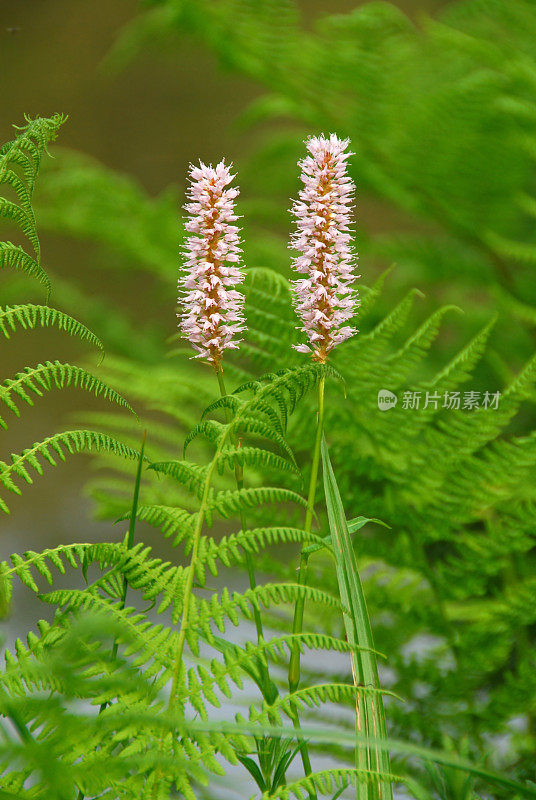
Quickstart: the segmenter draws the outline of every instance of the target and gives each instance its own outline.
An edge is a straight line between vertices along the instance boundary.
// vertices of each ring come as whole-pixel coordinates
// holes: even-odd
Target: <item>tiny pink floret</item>
[[[306,143],[309,155],[299,162],[303,186],[292,208],[296,223],[296,229],[291,238],[290,247],[301,254],[292,260],[294,269],[305,277],[292,281],[295,309],[302,322],[301,329],[309,341],[295,346],[298,351],[311,354],[316,361],[324,362],[332,348],[357,333],[356,329],[347,324],[355,315],[359,302],[355,287],[357,258],[351,243],[352,205],[356,187],[347,173],[347,160],[352,153],[346,152],[350,140],[342,140],[333,134],[329,137],[310,137]]]
[[[218,369],[226,349],[236,349],[241,339],[235,338],[245,330],[244,296],[235,289],[245,278],[239,267],[241,250],[240,246],[239,229],[236,225],[235,200],[239,193],[238,187],[228,187],[234,177],[226,163],[222,161],[214,168],[201,163],[197,166],[191,166],[189,172],[190,182],[185,207],[188,217],[184,226],[189,235],[184,246],[184,260],[178,284],[180,311],[178,315],[180,330],[197,352],[196,358],[205,358]]]

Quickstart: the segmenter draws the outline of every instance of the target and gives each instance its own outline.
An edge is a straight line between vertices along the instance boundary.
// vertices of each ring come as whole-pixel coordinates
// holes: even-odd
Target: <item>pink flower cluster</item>
[[[227,188],[235,176],[231,174],[230,168],[222,161],[214,168],[201,163],[197,166],[191,166],[189,171],[190,183],[187,203],[184,207],[188,215],[185,227],[190,236],[186,239],[184,264],[179,279],[179,301],[182,311],[178,314],[180,330],[198,352],[197,358],[205,358],[218,370],[225,349],[238,347],[237,335],[245,329],[245,321],[243,313],[244,296],[234,288],[243,282],[244,276],[238,267],[241,252],[239,230],[236,225],[235,200],[239,193],[238,188]]]
[[[340,140],[334,133],[329,137],[310,137],[306,143],[309,155],[299,162],[303,187],[291,209],[296,221],[296,230],[291,238],[290,247],[301,254],[292,261],[297,272],[306,276],[292,282],[295,295],[294,306],[303,324],[301,328],[310,343],[294,346],[301,352],[311,352],[314,359],[323,363],[334,347],[356,333],[356,329],[346,324],[355,314],[358,304],[357,293],[353,285],[358,276],[353,273],[358,259],[351,245],[351,207],[356,187],[347,173],[347,160],[351,154],[347,149],[350,140]]]

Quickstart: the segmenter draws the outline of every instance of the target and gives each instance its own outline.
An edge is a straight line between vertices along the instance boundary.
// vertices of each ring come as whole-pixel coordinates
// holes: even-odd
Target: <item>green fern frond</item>
[[[232,395],[225,395],[227,396],[219,397],[203,410],[201,418],[203,420],[220,409],[234,413],[236,413],[243,403],[239,398]]]
[[[26,119],[26,124],[19,129],[20,133],[14,140],[3,145],[0,149],[0,185],[8,185],[16,192],[20,205],[0,196],[0,216],[18,226],[30,241],[35,252],[37,268],[41,270],[40,261],[40,246],[32,204],[32,196],[42,156],[50,142],[55,140],[59,129],[65,120],[64,116],[57,114],[50,118]],[[23,179],[19,178],[17,170],[22,172]]]
[[[293,453],[284,436],[280,434],[277,428],[257,416],[253,416],[250,409],[248,415],[238,414],[230,424],[234,435],[238,438],[247,435],[258,438],[263,438],[273,442],[278,445],[283,452],[293,461],[294,459]]]
[[[0,148],[0,183],[4,180],[5,173],[10,163],[16,164],[22,168],[25,179],[32,191],[39,170],[40,160],[48,145],[55,140],[61,126],[67,119],[66,115],[56,114],[49,118],[38,117],[33,119],[29,117],[25,117],[26,124],[22,126],[13,126],[20,132],[15,139],[4,144]]]
[[[280,696],[271,704],[265,702],[260,709],[252,706],[250,710],[250,722],[265,722],[266,724],[281,723],[281,713],[292,719],[297,711],[314,708],[326,703],[332,703],[336,705],[351,705],[355,706],[357,697],[361,695],[380,695],[398,698],[394,693],[387,690],[371,686],[342,683],[328,683],[309,686],[286,695]]]
[[[290,800],[291,797],[295,797],[299,800],[304,800],[305,796],[318,792],[324,795],[343,790],[349,785],[368,784],[374,785],[380,780],[386,782],[397,783],[404,782],[401,777],[391,773],[386,773],[369,770],[350,768],[333,767],[322,771],[315,772],[308,776],[295,781],[289,782],[286,786],[282,786],[273,791],[263,794],[263,800],[272,800],[277,797],[283,800]]]
[[[269,503],[273,504],[291,502],[307,508],[307,502],[305,498],[293,491],[278,487],[260,487],[258,488],[245,488],[238,490],[225,490],[216,493],[208,503],[208,509],[216,512],[224,518],[229,518],[246,509],[255,507],[256,505]]]
[[[243,446],[226,449],[217,456],[217,468],[220,474],[223,474],[225,468],[234,469],[235,464],[257,468],[270,469],[281,472],[290,472],[300,475],[300,471],[296,464],[270,451],[260,448]]]
[[[267,641],[260,642],[255,645],[249,642],[245,648],[252,653],[257,651],[257,649],[267,656],[272,658],[285,660],[287,656],[292,650],[293,646],[297,643],[303,653],[304,649],[331,651],[342,653],[348,653],[352,652],[352,647],[346,640],[320,632],[304,632],[297,634],[289,633],[275,637]]]
[[[91,585],[90,589],[80,590],[61,590],[61,594],[52,592],[41,596],[44,601],[64,606],[68,604],[72,609],[83,608],[100,608],[94,604],[104,599],[97,592],[101,589],[115,601],[121,594],[122,583],[118,579],[122,576],[131,588],[140,592],[144,599],[152,603],[161,598],[156,613],[161,613],[172,606],[173,610],[172,617],[174,623],[178,620],[184,598],[184,588],[187,577],[187,570],[181,566],[175,566],[168,562],[151,556],[151,549],[140,542],[130,549],[117,545],[109,545],[107,549],[96,546],[94,550],[88,552],[83,567],[87,569],[89,556],[99,563],[100,568],[111,567],[111,570]]]
[[[53,580],[49,565],[55,568],[63,575],[68,565],[75,569],[81,568],[85,573],[91,564],[97,563],[101,569],[121,562],[124,558],[124,550],[122,545],[114,543],[100,542],[98,543],[85,543],[63,544],[53,548],[48,548],[40,552],[26,551],[21,555],[17,554],[10,555],[11,567],[8,562],[3,562],[2,569],[2,577],[7,580],[17,577],[22,583],[35,592],[39,590],[32,574],[32,570],[44,577],[48,583],[52,586]]]
[[[382,354],[395,333],[404,325],[408,318],[417,297],[422,297],[422,293],[417,290],[411,290],[397,306],[369,333],[359,337],[359,361],[363,368],[373,367],[380,362]]]
[[[77,568],[85,558],[85,548],[90,545],[77,544],[73,545],[61,545],[57,548],[48,549],[39,553],[29,550],[20,555],[14,554],[10,557],[13,567],[9,567],[7,562],[3,562],[2,577],[9,580],[12,576],[16,576],[29,588],[36,592],[40,591],[32,575],[31,568],[35,569],[40,575],[44,576],[50,586],[53,581],[51,572],[47,564],[48,560],[61,574],[65,574],[65,566],[64,559],[72,568]]]
[[[158,473],[164,474],[176,480],[184,486],[190,491],[196,494],[201,499],[204,489],[204,485],[208,468],[199,466],[191,462],[175,460],[176,461],[156,462],[150,464],[149,468]]]
[[[191,513],[179,507],[175,507],[160,505],[139,505],[137,511],[137,518],[148,523],[148,524],[160,529],[166,538],[174,537],[172,542],[173,546],[177,545],[185,538],[190,537],[193,533],[193,526],[194,518]],[[120,518],[125,519],[129,517],[128,513]]]
[[[192,702],[192,693],[195,692],[196,709],[205,714],[204,704],[205,700],[214,705],[214,694],[216,687],[225,697],[232,698],[232,688],[229,681],[242,690],[244,673],[255,676],[260,659],[271,658],[275,661],[284,661],[294,644],[298,644],[301,652],[306,648],[345,653],[351,650],[350,646],[343,640],[323,634],[306,634],[289,634],[266,641],[262,640],[255,644],[248,642],[242,647],[211,635],[211,643],[222,652],[224,657],[223,663],[213,658],[208,666],[201,664],[196,667],[197,676],[192,678],[193,668],[189,670],[188,699]],[[250,719],[261,719],[264,712],[250,710]],[[268,713],[274,703],[278,704],[277,699],[263,707],[268,712],[267,721],[273,718]]]
[[[322,540],[313,534],[307,534],[304,530],[282,527],[274,527],[240,531],[234,534],[226,535],[217,543],[212,537],[203,536],[199,539],[196,563],[196,575],[203,586],[207,567],[215,577],[218,573],[217,561],[221,562],[224,566],[229,567],[233,564],[242,564],[246,555],[251,554],[259,554],[268,546],[281,542],[288,543],[316,543]],[[189,540],[186,547],[187,554],[191,549],[191,543]]]
[[[23,248],[10,242],[0,242],[0,269],[10,268],[24,273],[31,277],[34,277],[44,285],[46,289],[46,301],[48,305],[52,288],[50,280],[47,274],[40,264],[25,252]]]
[[[268,546],[286,543],[310,543],[325,547],[326,543],[323,538],[315,534],[296,528],[281,526],[274,526],[242,531],[236,533],[223,536],[219,542],[214,542],[210,556],[219,559],[226,566],[230,565],[230,558],[241,560],[239,548],[243,548],[246,552],[257,554]]]
[[[48,306],[26,304],[5,307],[0,309],[0,329],[6,338],[10,338],[11,332],[15,332],[19,326],[23,329],[33,329],[39,326],[44,328],[54,326],[69,334],[98,347],[103,355],[104,348],[100,339],[84,325],[69,315]]]
[[[432,382],[433,387],[440,387],[445,390],[450,390],[464,382],[470,377],[475,366],[484,353],[485,347],[492,329],[495,323],[495,319],[493,319],[482,328],[474,337],[435,377]]]
[[[104,398],[134,413],[133,409],[125,399],[99,379],[80,367],[55,361],[37,365],[36,367],[28,367],[13,378],[5,380],[0,386],[0,399],[17,417],[21,416],[18,404],[23,402],[31,406],[33,402],[32,394],[41,397],[46,392],[55,388],[60,389],[72,386]],[[5,429],[8,427],[4,419],[0,416],[0,426]]]
[[[25,450],[19,455],[12,455],[10,464],[0,461],[0,484],[8,490],[16,494],[21,494],[21,490],[14,481],[15,476],[29,484],[33,483],[30,468],[42,476],[43,468],[40,458],[52,466],[58,465],[56,459],[64,461],[66,457],[66,453],[73,454],[85,451],[106,451],[125,458],[134,459],[139,458],[136,450],[124,444],[113,437],[102,433],[85,430],[73,430],[53,435]],[[5,501],[0,497],[0,509],[9,514],[9,509]]]
[[[460,312],[459,308],[451,305],[442,307],[433,313],[408,340],[401,349],[385,360],[385,364],[383,368],[383,374],[393,388],[397,388],[407,377],[413,373],[416,367],[422,360],[438,335],[443,318],[446,314],[452,311]]]
[[[224,536],[218,541],[208,537],[200,537],[200,561],[205,562],[213,574],[218,574],[215,561],[219,560],[227,567],[236,562],[242,563],[243,558],[242,551],[257,554],[269,546],[286,543],[302,543],[313,544],[325,549],[326,543],[322,537],[312,533],[307,533],[301,529],[281,526],[275,526],[242,531]],[[190,543],[193,532],[195,517],[189,512],[181,508],[155,505],[149,506],[138,506],[138,518],[161,530],[166,538],[174,537],[172,543],[174,547],[185,540]],[[127,518],[126,513],[121,519]]]
[[[183,448],[184,455],[188,447],[197,437],[202,436],[212,443],[217,444],[221,439],[225,430],[225,426],[214,420],[208,420],[197,424],[188,435],[185,440]]]
[[[244,383],[235,390],[236,394],[249,390],[255,394],[261,394],[263,399],[272,398],[282,410],[282,416],[292,414],[300,400],[312,389],[316,386],[320,377],[326,374],[326,370],[329,370],[329,366],[316,364],[312,361],[304,366],[282,369],[274,373],[267,373],[257,380]]]
[[[35,220],[31,214],[14,203],[0,196],[0,217],[20,228],[24,235],[28,238],[32,245],[35,252],[38,265],[39,267],[40,253],[40,246],[39,239],[37,234]]]
[[[288,605],[293,603],[300,597],[310,602],[320,604],[328,608],[340,608],[340,601],[332,595],[315,587],[288,583],[269,583],[246,591],[241,594],[237,592],[229,593],[227,589],[223,590],[220,597],[214,594],[210,600],[196,600],[196,610],[195,619],[198,627],[209,642],[213,641],[212,623],[221,633],[225,633],[225,621],[229,620],[235,626],[239,624],[239,611],[247,619],[253,619],[253,608],[260,609],[262,605],[266,608],[276,605]],[[193,652],[198,654],[198,645],[197,638],[189,631],[188,640]]]
[[[220,689],[227,695],[228,691],[225,684],[219,683],[227,676],[231,676],[233,681],[241,687],[239,673],[235,673],[237,668],[246,669],[254,667],[259,656],[271,659],[285,663],[287,658],[293,647],[297,645],[302,653],[307,649],[329,651],[341,653],[350,653],[352,649],[348,642],[340,638],[321,633],[307,633],[295,634],[291,633],[275,637],[267,641],[261,640],[257,643],[248,642],[242,647],[232,644],[225,639],[224,664],[214,658],[210,664],[210,670]],[[198,670],[206,670],[201,665]]]
[[[40,596],[44,601],[53,603],[68,612],[90,612],[106,620],[108,631],[114,628],[120,630],[123,643],[123,655],[138,667],[142,667],[146,678],[153,680],[156,690],[164,684],[172,661],[173,648],[176,642],[176,633],[168,626],[153,624],[145,616],[128,607],[122,608],[119,602],[106,601],[96,593],[78,590],[58,590]],[[5,655],[7,670],[0,675],[0,683],[12,694],[23,694],[26,688],[33,686],[42,689],[59,690],[63,689],[61,676],[56,670],[56,676],[45,675],[36,661],[54,650],[69,636],[71,628],[66,612],[51,624],[43,620],[37,624],[39,635],[29,632],[26,644],[17,638],[13,653],[9,649]],[[93,665],[94,673],[101,669],[105,674],[109,671],[110,663],[103,659]]]

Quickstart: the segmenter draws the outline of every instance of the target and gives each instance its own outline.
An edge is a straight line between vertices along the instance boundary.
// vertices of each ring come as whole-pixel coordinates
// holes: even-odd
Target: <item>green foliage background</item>
[[[108,68],[123,70],[148,53],[184,47],[193,38],[226,69],[245,75],[263,90],[259,98],[243,109],[238,125],[250,135],[250,152],[238,158],[244,222],[248,339],[228,373],[234,385],[304,360],[289,348],[296,336],[288,288],[288,198],[297,194],[297,163],[307,133],[332,130],[353,140],[352,172],[367,212],[359,221],[357,237],[363,283],[359,336],[339,349],[333,363],[345,380],[345,390],[329,382],[326,427],[334,466],[348,516],[378,518],[390,527],[369,524],[353,538],[378,650],[386,654],[382,683],[405,701],[385,701],[391,736],[436,748],[449,748],[521,781],[533,780],[536,737],[535,428],[534,408],[536,300],[535,280],[536,8],[529,0],[468,0],[446,4],[435,16],[410,19],[393,4],[369,2],[347,13],[323,16],[311,27],[290,0],[163,0],[148,4],[122,33],[107,59]],[[67,275],[54,280],[54,304],[79,318],[105,342],[108,357],[95,373],[133,403],[147,429],[151,461],[163,463],[179,458],[184,438],[215,394],[208,371],[188,361],[183,342],[165,343],[172,330],[180,228],[177,221],[182,194],[174,185],[152,198],[133,178],[113,171],[86,155],[54,147],[55,160],[46,165],[36,202],[40,227],[48,233],[79,239],[95,248],[87,264],[112,263],[115,274],[150,288],[150,310],[141,301],[135,311],[106,300],[105,281],[96,271],[84,288]],[[378,412],[377,393],[380,388],[402,391],[501,390],[499,411],[457,412],[429,409]],[[99,515],[112,520],[129,512],[133,466],[102,458],[89,486]],[[153,470],[144,473],[139,517],[171,537],[178,534],[173,520],[153,508],[192,505],[182,486]],[[509,789],[486,789],[443,767],[428,771],[401,760],[426,785],[427,797],[468,800],[476,796],[512,797]],[[101,411],[83,414],[83,424],[138,448],[141,426],[123,414]],[[314,400],[305,398],[290,421],[289,436],[298,464],[307,475],[313,435],[310,424]],[[278,582],[293,580],[295,547],[289,542],[284,560],[275,548],[259,549],[255,568]],[[330,561],[320,553],[312,563],[312,586],[336,594],[338,584]],[[343,633],[339,612],[325,610],[307,615],[308,629],[318,635]],[[28,284],[13,280],[3,286],[3,305],[32,294]],[[307,676],[315,683],[327,678],[323,662]],[[288,617],[271,614],[272,628],[285,630]],[[205,444],[196,443],[195,458],[207,456]]]

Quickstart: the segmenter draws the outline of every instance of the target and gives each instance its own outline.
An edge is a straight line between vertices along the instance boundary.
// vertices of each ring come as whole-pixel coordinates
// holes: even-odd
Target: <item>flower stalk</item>
[[[204,164],[190,167],[188,201],[184,207],[188,214],[185,226],[190,235],[186,240],[184,265],[179,278],[179,328],[197,352],[196,358],[203,358],[215,369],[221,396],[227,395],[223,373],[223,357],[226,349],[237,349],[240,341],[236,336],[245,330],[244,296],[235,289],[245,278],[239,267],[241,248],[234,203],[239,193],[238,188],[229,186],[235,176],[223,160],[215,168]],[[196,561],[209,487],[216,459],[208,475],[194,534],[190,566],[187,581],[178,643],[176,652],[169,707],[173,706],[179,680],[190,613],[190,597],[193,586],[193,565]],[[257,586],[251,554],[246,551],[246,562],[250,587],[254,590]],[[263,627],[259,609],[254,608],[254,617],[258,641],[263,640]],[[244,484],[243,467],[235,460],[235,478],[237,489],[242,489]],[[240,519],[242,529],[246,530],[244,516],[241,512]]]
[[[334,133],[329,137],[312,137],[305,142],[309,154],[300,162],[302,187],[292,209],[297,228],[291,237],[290,246],[300,254],[292,260],[296,272],[304,276],[293,280],[294,306],[301,323],[300,329],[308,341],[294,346],[299,352],[308,353],[318,364],[325,364],[334,347],[354,335],[357,330],[348,323],[355,314],[358,303],[357,293],[354,287],[357,257],[351,245],[351,216],[355,185],[347,173],[347,161],[351,153],[347,151],[349,141],[339,139]],[[304,530],[311,534],[324,426],[325,375],[323,371],[318,384],[318,410]],[[288,683],[291,694],[299,688],[301,677],[301,650],[296,640],[292,648],[289,664]],[[299,597],[294,608],[293,635],[302,633],[305,599]],[[309,554],[302,547],[298,575],[298,585],[307,586]],[[311,775],[311,765],[306,744],[303,740],[300,749],[305,772]],[[294,728],[300,729],[299,715],[296,711],[293,720]]]
[[[236,336],[245,330],[244,296],[234,288],[243,282],[244,276],[238,267],[241,251],[238,227],[234,224],[238,218],[235,212],[235,200],[239,193],[238,187],[228,187],[235,176],[223,160],[214,168],[201,163],[199,167],[190,166],[189,202],[184,206],[189,216],[184,226],[190,234],[185,245],[185,264],[179,280],[179,300],[183,309],[179,316],[181,332],[198,352],[196,358],[205,358],[215,369],[221,396],[227,395],[223,374],[223,357],[225,349],[237,349],[240,341]],[[250,586],[254,590],[256,583],[251,554],[246,552],[246,562]],[[243,467],[235,461],[235,477],[237,489],[244,488]],[[263,639],[263,628],[259,610],[255,609],[254,616],[258,639]],[[240,519],[243,531],[246,527],[242,513]]]
[[[290,247],[300,253],[293,261],[294,270],[306,277],[293,280],[294,306],[302,324],[300,328],[309,341],[295,346],[298,351],[311,354],[314,360],[324,364],[333,348],[356,333],[356,329],[347,324],[354,315],[358,304],[357,292],[354,287],[357,257],[351,245],[352,204],[356,187],[347,173],[347,160],[352,153],[346,151],[350,140],[341,140],[333,134],[329,137],[311,137],[306,143],[309,155],[299,162],[303,186],[292,208],[296,223],[296,230],[291,238]]]
[[[324,411],[325,377],[322,374],[318,386],[318,412],[316,432],[308,494],[307,510],[304,525],[304,529],[307,533],[311,533],[314,514],[314,508],[319,469],[321,448],[324,426]],[[289,690],[293,694],[299,687],[301,676],[301,652],[297,638],[293,644],[289,664],[288,678]],[[305,599],[302,595],[295,603],[292,634],[302,634]],[[298,575],[298,585],[303,586],[307,585],[309,554],[302,547]],[[312,769],[306,740],[301,738],[299,748],[305,774],[310,776]],[[299,731],[301,727],[297,710],[292,717],[293,727]],[[311,792],[309,797],[316,798],[316,792]]]
[[[308,155],[300,161],[302,188],[292,210],[297,227],[291,238],[290,247],[300,253],[293,261],[294,270],[307,276],[293,281],[295,310],[302,324],[300,329],[309,341],[295,346],[298,351],[310,354],[315,361],[324,364],[335,346],[355,334],[356,329],[347,324],[354,315],[358,305],[357,293],[353,285],[357,277],[354,273],[357,257],[351,245],[351,216],[355,185],[347,173],[347,161],[351,153],[346,151],[350,140],[340,140],[334,133],[329,137],[310,137],[306,143]],[[318,415],[309,489],[307,510],[304,527],[307,533],[311,532],[323,429],[325,376],[321,375],[318,388]],[[289,688],[294,692],[300,684],[300,648],[294,644],[289,665]],[[292,633],[302,633],[304,601],[301,597],[296,603]],[[301,550],[298,582],[303,585],[307,584],[308,554]]]
[[[307,508],[304,526],[305,533],[311,533],[314,514],[314,508],[320,460],[321,445],[324,426],[324,411],[325,375],[319,379],[318,390],[318,412],[317,423],[307,502]],[[289,667],[288,680],[290,692],[296,691],[299,687],[301,675],[300,654],[300,647],[296,641],[292,650]],[[293,624],[293,634],[301,634],[303,625],[304,607],[304,597],[299,597],[296,603]],[[309,555],[302,547],[298,576],[298,585],[307,585]]]
[[[239,342],[235,337],[246,328],[243,312],[244,296],[234,288],[243,282],[243,274],[238,267],[241,249],[238,227],[234,224],[238,218],[235,212],[235,200],[239,193],[238,188],[229,186],[233,179],[230,168],[222,160],[215,168],[202,163],[198,166],[190,165],[189,176],[188,201],[184,207],[188,215],[184,226],[189,234],[184,249],[184,262],[178,282],[180,311],[178,315],[180,331],[198,353],[193,357],[205,359],[215,368],[221,390],[223,380],[222,363],[224,351],[229,348],[237,349]],[[179,634],[174,662],[171,690],[168,707],[173,708],[176,699],[188,626],[196,561],[212,477],[217,460],[215,456],[207,474],[193,536],[192,550],[184,592],[184,599]],[[220,441],[218,453],[223,445]]]

